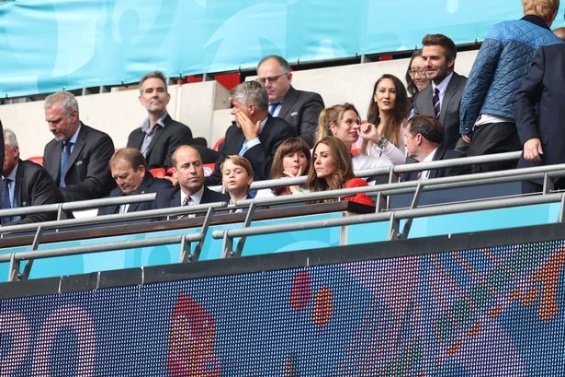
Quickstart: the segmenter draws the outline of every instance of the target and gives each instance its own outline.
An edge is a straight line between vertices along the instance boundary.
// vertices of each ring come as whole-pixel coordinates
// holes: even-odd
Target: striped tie
[[[434,90],[433,100],[432,98],[434,112],[436,119],[439,119],[441,107],[440,105],[439,90],[440,89],[436,88]]]

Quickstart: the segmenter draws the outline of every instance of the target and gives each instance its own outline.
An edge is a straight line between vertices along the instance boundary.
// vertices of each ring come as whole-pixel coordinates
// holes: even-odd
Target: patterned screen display
[[[9,376],[409,376],[565,376],[564,241],[547,241],[536,243],[290,269],[177,281],[134,287],[104,289],[77,293],[9,299],[0,302],[0,328],[1,374]]]

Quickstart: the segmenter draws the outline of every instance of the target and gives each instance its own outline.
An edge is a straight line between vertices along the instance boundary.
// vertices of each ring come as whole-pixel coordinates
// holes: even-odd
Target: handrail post
[[[236,256],[234,252],[233,251],[233,240],[228,234],[228,230],[224,230],[223,236],[222,257],[225,259],[230,258]]]
[[[202,225],[200,235],[202,236],[195,247],[193,254],[193,260],[198,262],[201,252],[205,239],[207,233],[209,228],[212,216],[214,209],[211,207],[209,207]]]
[[[543,185],[543,195],[547,194],[554,190],[554,185],[553,181],[547,172],[544,174]]]
[[[24,271],[20,274],[19,279],[22,280],[27,280],[29,277],[30,272],[34,262],[34,259],[29,259],[24,267]],[[36,231],[32,245],[32,249],[33,251],[37,250],[40,242],[41,237],[43,233],[43,228],[40,224]]]
[[[249,206],[244,223],[244,228],[248,228],[251,224],[256,207],[256,204],[252,202]],[[246,237],[242,236],[239,240],[237,244],[236,250],[234,252],[237,256],[241,256],[246,241]]]
[[[558,216],[558,222],[564,222],[565,220],[565,192],[563,193],[562,194],[560,203],[561,205],[560,210]]]
[[[19,273],[20,263],[21,262],[16,259],[16,255],[17,254],[13,253],[10,256],[10,261],[8,273],[8,281],[11,282],[17,279]]]
[[[399,228],[400,222],[396,217],[395,213],[394,211],[390,213],[389,222],[389,240],[397,240],[399,237]]]
[[[186,240],[186,235],[183,235],[180,242],[180,254],[179,263],[184,263],[188,262],[193,261],[193,257],[190,252],[190,250],[191,242]]]
[[[411,202],[410,209],[414,209],[418,207],[418,204],[422,194],[423,188],[422,182],[419,181],[414,192],[414,195]],[[405,239],[407,239],[414,219],[412,218],[407,218],[403,228],[402,233],[400,233],[400,238]]]

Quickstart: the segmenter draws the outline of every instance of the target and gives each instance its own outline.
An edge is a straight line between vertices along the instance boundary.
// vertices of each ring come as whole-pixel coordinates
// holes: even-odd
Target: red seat
[[[214,75],[214,79],[226,88],[226,89],[231,91],[233,88],[241,83],[241,79],[240,74],[239,72],[235,72],[231,73],[221,73]]]
[[[167,175],[166,173],[167,173],[165,168],[152,168],[154,169],[149,169],[149,170],[153,177],[160,178],[161,178]]]
[[[38,164],[42,166],[44,166],[44,161],[43,156],[32,156],[34,157],[29,157],[27,160]]]
[[[203,164],[204,170],[204,176],[206,176],[206,177],[211,175],[215,169],[215,163],[206,163],[208,164]]]
[[[225,137],[223,136],[216,141],[212,149],[216,151],[219,151],[224,141]]]

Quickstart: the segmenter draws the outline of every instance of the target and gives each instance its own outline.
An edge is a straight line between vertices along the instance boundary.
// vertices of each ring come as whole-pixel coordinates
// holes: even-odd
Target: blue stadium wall
[[[561,223],[524,228],[330,248],[180,265],[160,266],[0,284],[0,329],[1,375],[84,376],[92,375],[141,376],[464,376],[565,376],[565,314],[564,303],[565,228]]]

